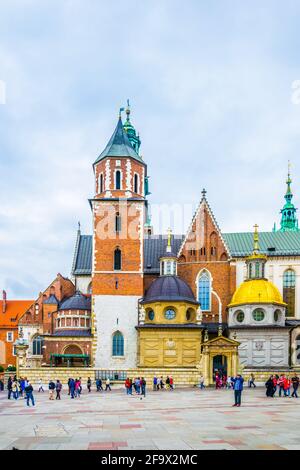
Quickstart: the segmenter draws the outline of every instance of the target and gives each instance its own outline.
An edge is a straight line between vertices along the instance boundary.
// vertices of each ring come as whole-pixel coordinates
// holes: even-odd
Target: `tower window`
[[[103,175],[102,172],[99,176],[98,187],[98,192],[101,193],[103,192]]]
[[[124,356],[124,338],[121,332],[120,331],[116,331],[113,336],[112,347],[112,356]]]
[[[121,250],[118,248],[116,248],[114,252],[114,270],[120,270],[121,268]]]
[[[115,222],[115,230],[116,232],[120,232],[121,230],[121,217],[119,213],[119,212],[116,213]]]
[[[295,316],[295,296],[296,278],[295,273],[292,269],[288,269],[284,274],[283,279],[283,299],[286,304],[287,302],[287,315],[288,317],[293,316]]]
[[[121,189],[121,173],[118,169],[118,171],[116,171],[115,176],[115,189]]]
[[[210,275],[207,271],[203,271],[200,276],[198,282],[198,299],[200,303],[201,309],[204,311],[210,311],[211,307],[211,280]]]
[[[138,187],[139,179],[138,174],[135,174],[134,177],[134,192],[136,193],[140,192],[138,191]]]

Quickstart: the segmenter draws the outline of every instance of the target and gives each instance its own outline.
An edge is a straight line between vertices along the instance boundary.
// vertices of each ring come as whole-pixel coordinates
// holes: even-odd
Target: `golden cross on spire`
[[[168,229],[168,241],[167,246],[170,247],[171,247],[171,239],[172,231],[170,227]]]
[[[259,228],[258,224],[255,224],[254,227],[253,241],[254,243],[253,248],[253,252],[255,253],[259,251],[259,243],[258,226]]]

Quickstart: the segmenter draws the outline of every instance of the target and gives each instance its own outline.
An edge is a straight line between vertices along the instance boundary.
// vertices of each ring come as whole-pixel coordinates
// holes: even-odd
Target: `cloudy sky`
[[[119,108],[131,99],[133,123],[142,137],[142,156],[148,164],[155,231],[165,230],[170,222],[165,219],[159,228],[155,208],[161,204],[177,204],[192,208],[199,202],[203,186],[207,189],[209,201],[223,232],[250,231],[255,222],[265,231],[271,230],[274,222],[279,222],[279,211],[283,203],[288,158],[292,163],[295,203],[300,205],[300,106],[297,91],[300,76],[299,57],[300,43],[299,26],[300,4],[294,1],[257,1],[247,2],[224,0],[206,2],[197,0],[108,1],[90,0],[0,0],[0,94],[5,85],[5,104],[0,104],[0,287],[7,290],[9,298],[33,298],[50,283],[57,273],[70,274],[78,220],[84,233],[91,233],[91,220],[88,200],[94,189],[92,164],[109,139],[115,127]],[[186,229],[190,220],[174,221],[174,230],[179,233]]]

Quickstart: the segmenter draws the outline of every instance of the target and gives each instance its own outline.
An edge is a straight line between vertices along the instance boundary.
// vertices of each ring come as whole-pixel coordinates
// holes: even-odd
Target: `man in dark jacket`
[[[72,399],[74,399],[75,383],[74,379],[72,378],[70,378],[69,384],[70,394]]]
[[[297,390],[299,386],[299,378],[295,373],[295,377],[294,375],[291,380],[292,380],[293,390],[293,392],[291,396],[297,398],[298,398],[297,391]]]
[[[243,384],[244,380],[242,376],[240,374],[236,374],[238,375],[233,379],[233,384],[235,403],[233,406],[241,407],[241,397],[243,389]]]
[[[48,387],[49,389],[49,398],[50,400],[54,400],[54,393],[55,387],[55,383],[50,379]]]
[[[56,388],[56,400],[59,399],[60,401],[61,397],[60,394],[62,389],[62,385],[60,381],[58,380],[57,380],[55,388]]]
[[[27,406],[30,406],[29,402],[31,399],[32,405],[32,406],[36,406],[35,405],[33,394],[33,388],[30,382],[28,382],[27,385],[24,390],[26,394],[27,404]]]
[[[10,378],[9,376],[7,385],[8,395],[8,399],[10,399],[12,394],[12,384],[13,382],[11,376]]]

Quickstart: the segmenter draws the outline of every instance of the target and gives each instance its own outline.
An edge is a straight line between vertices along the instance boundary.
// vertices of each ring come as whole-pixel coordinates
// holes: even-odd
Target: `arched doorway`
[[[227,376],[227,357],[223,355],[217,355],[213,357],[213,377],[215,377],[215,374],[218,373],[222,376],[220,377]]]

